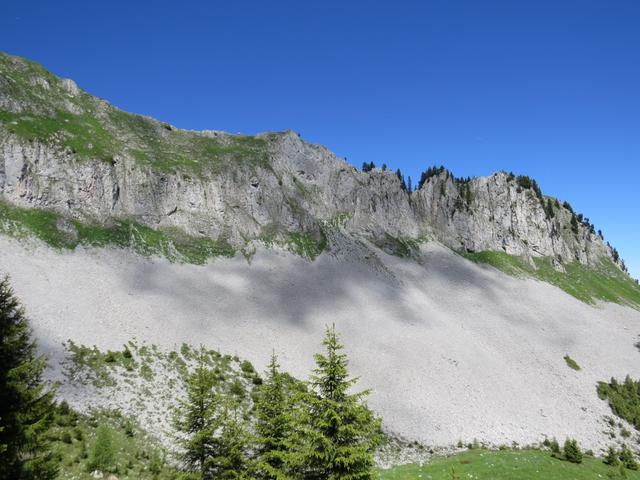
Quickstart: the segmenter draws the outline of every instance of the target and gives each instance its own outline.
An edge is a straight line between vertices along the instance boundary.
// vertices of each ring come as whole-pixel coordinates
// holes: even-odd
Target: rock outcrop
[[[213,132],[184,131],[146,117],[125,113],[79,89],[72,81],[57,78],[39,66],[20,58],[0,53],[0,198],[21,207],[50,209],[83,222],[105,224],[124,217],[155,228],[184,231],[187,235],[223,239],[238,248],[251,239],[281,236],[292,232],[303,233],[320,240],[327,225],[339,225],[344,233],[386,246],[390,240],[407,241],[430,237],[457,251],[501,251],[526,257],[550,257],[559,263],[575,261],[591,265],[606,257],[622,265],[614,251],[587,221],[576,221],[574,212],[505,173],[466,180],[455,179],[449,172],[440,169],[424,181],[418,190],[408,193],[395,173],[377,168],[363,173],[321,146],[309,144],[292,131],[262,134],[252,137]]]

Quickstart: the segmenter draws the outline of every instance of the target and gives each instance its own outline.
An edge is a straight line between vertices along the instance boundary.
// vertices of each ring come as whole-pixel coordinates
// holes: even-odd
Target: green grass
[[[212,257],[234,257],[235,249],[223,239],[198,238],[190,236],[176,229],[156,230],[129,220],[116,220],[109,226],[83,223],[76,220],[66,220],[57,213],[46,210],[20,208],[0,200],[0,233],[20,238],[34,236],[51,246],[60,249],[73,249],[79,245],[102,247],[110,246],[121,248],[128,248],[144,256],[161,255],[172,261],[195,264],[204,264]]]
[[[289,232],[287,240],[287,245],[290,251],[295,254],[312,261],[320,255],[327,245],[325,236],[321,233],[318,238],[311,234],[307,233]]]
[[[119,479],[150,479],[161,480],[177,478],[179,473],[167,464],[168,454],[155,439],[151,437],[131,419],[125,417],[116,411],[97,411],[87,415],[80,415],[63,404],[55,410],[53,423],[47,435],[51,443],[54,457],[58,462],[60,469],[58,479],[68,479],[87,480],[91,479],[91,462],[92,452],[96,439],[96,433],[100,424],[109,431],[113,446],[115,462],[112,469]]]
[[[566,363],[570,368],[574,370],[579,371],[581,370],[581,368],[574,359],[573,359],[568,355],[566,355],[563,357]]]
[[[268,139],[250,136],[223,134],[211,136],[192,131],[180,130],[147,117],[122,111],[82,91],[71,97],[60,79],[36,63],[20,58],[0,53],[0,94],[17,102],[21,110],[0,110],[0,127],[26,142],[35,141],[68,149],[79,160],[95,159],[113,163],[116,156],[127,154],[142,166],[163,172],[185,172],[191,175],[200,176],[219,173],[231,167],[240,166],[248,168],[262,167],[270,169]]]
[[[475,253],[463,253],[464,257],[477,263],[488,264],[510,275],[533,278],[553,284],[581,301],[591,304],[598,300],[627,305],[640,309],[640,286],[608,259],[602,259],[598,266],[592,267],[575,262],[564,265],[565,272],[557,271],[549,258],[534,258],[535,268],[518,257],[501,252],[486,251]]]
[[[597,480],[609,478],[607,474],[614,474],[617,470],[602,463],[600,459],[585,457],[582,464],[574,464],[551,457],[549,452],[537,450],[503,450],[497,451],[474,450],[448,457],[436,458],[422,466],[417,464],[401,466],[386,470],[379,470],[377,479],[382,480],[451,480],[455,479],[494,480]],[[640,472],[626,470],[627,478],[631,480],[640,479]]]

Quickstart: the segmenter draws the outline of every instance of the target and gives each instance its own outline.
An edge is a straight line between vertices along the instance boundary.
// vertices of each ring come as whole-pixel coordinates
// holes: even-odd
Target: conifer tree
[[[564,455],[566,459],[570,462],[575,463],[581,463],[583,458],[583,454],[578,445],[577,441],[574,439],[566,439],[564,446]]]
[[[53,409],[53,391],[47,390],[42,380],[42,374],[46,366],[46,360],[43,356],[37,357],[36,346],[23,309],[11,289],[8,278],[0,279],[0,415],[0,477],[15,480],[31,479],[44,480],[55,478],[57,474],[57,467],[44,436],[50,425]]]
[[[257,463],[256,468],[259,478],[274,480],[283,480],[288,478],[288,453],[291,446],[288,440],[292,433],[292,419],[287,399],[287,394],[283,377],[279,370],[279,366],[275,353],[273,353],[266,373],[266,377],[259,391],[255,405],[257,448]]]
[[[101,423],[97,430],[96,439],[91,454],[90,465],[91,469],[95,469],[104,472],[114,472],[116,465],[115,459],[116,453],[115,446],[113,440],[113,434],[107,425]]]
[[[608,450],[603,460],[604,463],[611,466],[615,466],[619,464],[618,454],[614,446],[609,446]]]
[[[215,455],[211,440],[214,436],[218,428],[218,420],[217,416],[220,400],[215,388],[217,384],[217,378],[215,374],[207,365],[207,353],[202,347],[198,355],[196,369],[188,378],[186,382],[186,399],[182,401],[176,415],[176,428],[185,435],[181,442],[184,452],[182,456],[182,461],[188,471],[199,473],[201,480],[207,480],[215,478],[209,467],[210,459]]]
[[[224,480],[242,480],[251,478],[248,473],[249,465],[247,451],[250,441],[242,406],[237,399],[223,398],[217,421],[218,426],[214,436],[210,437],[211,455],[205,462],[206,471],[213,476],[206,478],[212,478]]]
[[[638,470],[638,464],[634,457],[634,455],[626,444],[623,444],[619,453],[619,458],[620,462],[625,466],[623,467],[633,470]]]
[[[380,438],[380,421],[367,406],[364,399],[369,392],[350,393],[350,389],[358,379],[350,378],[347,369],[348,363],[334,326],[327,329],[323,344],[326,348],[326,355],[318,354],[314,356],[317,366],[311,378],[311,389],[305,399],[308,408],[307,426],[305,430],[306,442],[303,455],[304,478],[316,480],[349,480],[372,479],[374,466],[373,451]]]

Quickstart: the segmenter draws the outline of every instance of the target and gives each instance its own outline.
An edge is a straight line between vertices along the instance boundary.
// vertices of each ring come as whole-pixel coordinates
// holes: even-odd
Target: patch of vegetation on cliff
[[[62,80],[34,62],[0,53],[0,93],[14,101],[18,107],[0,110],[0,127],[24,141],[31,142],[35,141],[69,150],[79,160],[95,159],[112,163],[117,156],[127,154],[141,165],[157,171],[168,172],[182,171],[197,176],[218,173],[231,166],[237,165],[269,168],[268,139],[245,135],[211,134],[177,129],[169,125],[147,117],[122,111],[78,89],[72,95]]]
[[[419,245],[427,240],[426,237],[413,238],[405,237],[395,237],[386,233],[383,238],[373,239],[373,243],[379,248],[389,254],[403,258],[408,258],[413,256],[419,249]]]
[[[561,460],[553,457],[543,450],[528,449],[518,450],[505,449],[493,451],[479,449],[445,457],[434,458],[429,463],[405,465],[385,470],[379,470],[377,477],[380,480],[412,480],[418,478],[437,480],[457,480],[470,478],[500,480],[529,480],[533,479],[560,480],[570,479],[577,480],[595,480],[605,478],[618,478],[616,469],[604,464],[600,459],[585,457],[579,464]],[[625,474],[628,479],[640,479],[640,472],[626,470]]]
[[[603,382],[599,382],[597,386],[598,397],[603,400],[607,400],[614,414],[632,424],[638,430],[640,430],[640,380],[637,381],[628,376],[621,382],[612,377],[609,383]]]
[[[288,232],[287,245],[290,251],[295,254],[313,261],[324,251],[327,245],[327,241],[323,233],[317,236],[310,233]]]
[[[20,238],[34,236],[56,249],[73,249],[80,245],[86,246],[128,248],[143,256],[160,255],[173,262],[204,264],[212,257],[232,257],[236,254],[232,246],[223,239],[198,238],[190,236],[176,229],[157,230],[129,220],[116,220],[110,225],[87,224],[74,219],[67,220],[57,213],[47,210],[20,208],[0,200],[0,233]]]
[[[608,259],[602,259],[599,265],[592,267],[584,265],[578,262],[574,262],[563,265],[565,272],[556,270],[550,258],[533,258],[535,267],[520,258],[503,252],[486,251],[474,253],[462,253],[464,257],[477,263],[490,265],[508,274],[515,276],[532,278],[553,284],[578,299],[586,303],[593,304],[597,301],[603,301],[627,305],[640,310],[640,286]]]
[[[133,420],[124,416],[118,411],[99,410],[88,414],[79,414],[71,409],[64,401],[57,406],[53,419],[53,423],[47,434],[48,439],[52,442],[52,454],[62,468],[58,478],[90,479],[95,478],[91,473],[97,470],[104,474],[113,473],[121,479],[149,479],[160,480],[177,478],[178,472],[167,463],[168,454],[158,441],[150,436]]]

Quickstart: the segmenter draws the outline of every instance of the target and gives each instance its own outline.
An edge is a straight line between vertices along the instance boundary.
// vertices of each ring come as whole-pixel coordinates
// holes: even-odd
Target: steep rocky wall
[[[251,238],[301,232],[323,236],[323,226],[338,219],[346,233],[379,242],[390,239],[414,239],[426,235],[457,251],[497,250],[516,255],[553,257],[556,261],[595,264],[601,257],[613,257],[612,249],[585,224],[570,225],[573,213],[558,204],[551,217],[533,190],[519,186],[513,178],[503,173],[462,182],[444,171],[427,179],[418,191],[408,194],[394,172],[378,169],[362,173],[323,147],[306,143],[294,132],[268,133],[250,137],[210,131],[202,132],[183,131],[149,118],[125,113],[79,89],[72,81],[60,79],[34,63],[0,53],[0,196],[6,201],[26,207],[48,208],[75,219],[106,224],[114,219],[128,218],[156,228],[176,228],[190,235],[224,239],[238,248]]]

